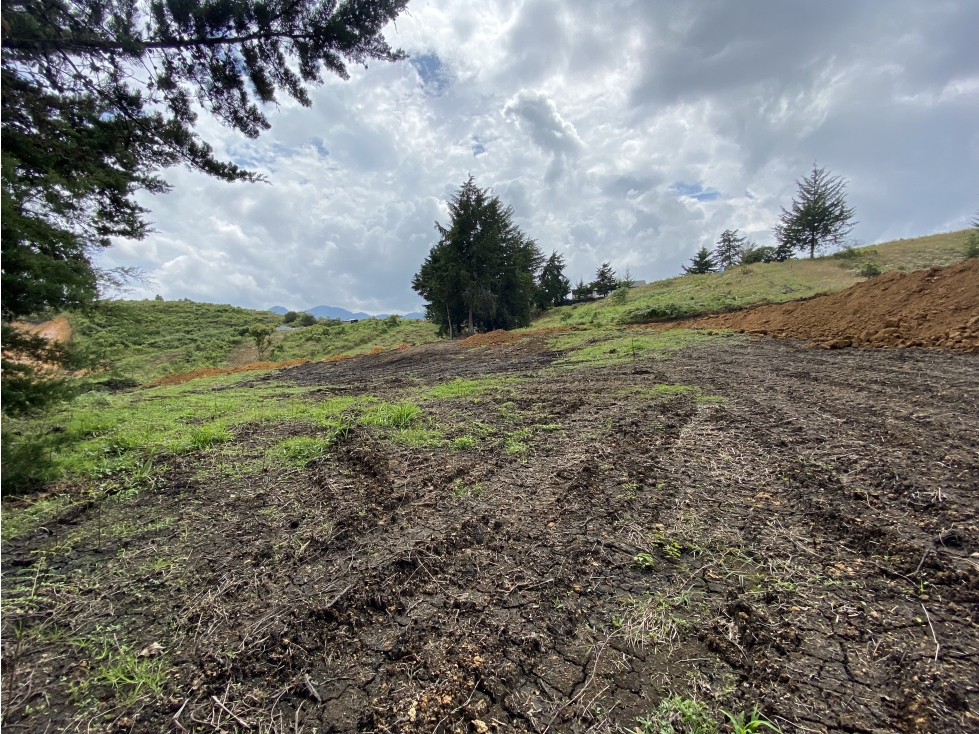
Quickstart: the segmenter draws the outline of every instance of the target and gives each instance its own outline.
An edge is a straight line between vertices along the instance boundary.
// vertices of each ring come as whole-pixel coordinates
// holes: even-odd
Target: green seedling
[[[656,564],[655,560],[651,554],[643,552],[636,555],[633,559],[633,567],[643,571],[650,571],[655,569]]]
[[[732,734],[755,734],[763,729],[767,729],[778,734],[782,734],[781,729],[773,723],[760,714],[756,705],[750,715],[743,711],[735,715],[722,710],[722,713],[728,718],[732,730]]]
[[[454,439],[451,444],[453,449],[461,451],[467,451],[472,450],[476,447],[477,443],[475,438],[469,435],[465,435]]]
[[[705,705],[696,701],[677,695],[662,701],[655,712],[651,713],[649,717],[641,717],[637,719],[638,726],[632,730],[632,734],[715,734],[719,729],[718,723],[713,718]]]

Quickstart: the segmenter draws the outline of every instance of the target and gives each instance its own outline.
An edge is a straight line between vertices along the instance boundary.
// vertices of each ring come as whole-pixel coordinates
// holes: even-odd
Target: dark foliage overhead
[[[166,0],[2,0],[2,79],[3,317],[12,318],[47,308],[72,308],[92,301],[98,281],[89,261],[93,250],[108,245],[112,237],[141,238],[147,231],[145,212],[132,197],[138,189],[162,192],[168,187],[154,172],[179,163],[229,181],[255,180],[255,175],[215,158],[212,148],[193,131],[199,108],[251,138],[270,126],[260,105],[274,103],[280,91],[309,106],[308,86],[321,82],[323,70],[347,77],[346,64],[402,58],[388,46],[380,31],[405,8],[407,0]]]

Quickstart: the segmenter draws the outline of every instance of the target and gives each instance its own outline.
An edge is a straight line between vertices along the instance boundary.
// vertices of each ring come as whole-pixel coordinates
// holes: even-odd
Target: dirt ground
[[[518,342],[473,349],[446,342],[329,364],[311,363],[254,380],[320,387],[322,398],[369,394],[389,401],[454,378],[519,378],[480,394],[420,401],[427,426],[441,426],[449,439],[477,435],[474,448],[412,446],[364,429],[307,466],[242,476],[223,474],[217,454],[180,461],[155,488],[116,506],[111,517],[82,502],[47,527],[4,546],[4,728],[29,731],[534,732],[618,732],[633,728],[669,695],[698,700],[715,713],[759,709],[784,732],[976,732],[979,724],[979,363],[974,355],[934,350],[814,350],[794,341],[723,336],[657,361],[567,369],[540,334]],[[128,651],[133,670],[157,670],[162,695],[120,698],[105,664]],[[300,424],[240,429],[234,439],[243,459],[261,455],[270,442],[312,430]],[[121,521],[135,530],[96,549],[93,528]],[[85,641],[113,639],[111,650]]]
[[[971,258],[947,267],[934,267],[909,273],[893,270],[839,292],[807,300],[758,307],[728,314],[712,315],[681,324],[687,327],[723,328],[798,339],[812,339],[823,348],[868,347],[925,347],[960,350],[973,353],[979,352],[979,258]]]

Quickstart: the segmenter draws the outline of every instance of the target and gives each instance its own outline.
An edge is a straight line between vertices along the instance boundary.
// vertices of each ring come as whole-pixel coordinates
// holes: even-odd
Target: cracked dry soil
[[[32,609],[4,622],[4,728],[30,730],[223,731],[388,732],[614,732],[629,728],[674,692],[703,701],[715,712],[759,709],[785,732],[979,732],[979,362],[973,355],[914,350],[810,350],[797,341],[719,339],[640,366],[558,367],[542,339],[475,350],[439,344],[332,364],[312,364],[268,375],[260,381],[321,386],[323,397],[363,393],[394,401],[408,388],[463,377],[510,375],[522,379],[508,390],[420,403],[428,419],[442,425],[450,438],[480,430],[484,439],[474,451],[406,446],[363,430],[303,469],[227,479],[200,473],[202,458],[177,464],[155,491],[142,493],[124,510],[135,527],[165,515],[174,521],[104,548],[51,552],[71,529],[94,521],[92,510],[12,543],[3,550],[4,586],[43,575],[59,581],[38,591]],[[136,649],[157,641],[165,674],[161,695],[112,706],[91,675],[94,655],[69,641],[97,628]],[[297,425],[241,429],[234,440],[258,456],[273,438],[309,431]],[[525,428],[526,451],[513,455],[498,437]],[[67,634],[23,634],[46,625]]]

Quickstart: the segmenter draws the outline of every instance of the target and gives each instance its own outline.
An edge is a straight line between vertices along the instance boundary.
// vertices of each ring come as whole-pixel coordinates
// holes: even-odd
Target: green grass
[[[236,426],[251,422],[270,424],[295,419],[324,423],[349,403],[344,399],[318,403],[307,395],[312,389],[276,386],[247,388],[240,386],[241,375],[234,375],[169,386],[115,394],[90,392],[44,417],[31,421],[6,421],[7,436],[15,452],[21,445],[41,446],[38,460],[47,462],[47,480],[60,478],[99,479],[121,472],[139,471],[148,459],[156,456],[206,450],[230,439]]]
[[[113,373],[142,382],[170,373],[187,371],[206,366],[225,366],[230,354],[251,341],[243,333],[253,324],[260,323],[275,327],[282,323],[282,317],[274,313],[207,303],[140,301],[104,301],[87,313],[66,313],[74,331],[76,344],[101,362],[109,366]]]
[[[457,379],[443,383],[434,387],[419,391],[419,399],[451,399],[475,397],[490,392],[512,391],[514,386],[520,382],[519,378],[505,377],[488,377],[477,379]]]
[[[700,275],[684,275],[656,282],[631,290],[624,302],[617,303],[609,299],[551,309],[535,320],[531,328],[542,328],[566,325],[603,325],[650,322],[738,309],[757,304],[782,302],[842,290],[862,280],[859,272],[869,262],[884,271],[893,269],[914,270],[936,265],[949,265],[963,259],[970,230],[918,238],[893,241],[820,257],[814,260],[796,259],[783,263],[754,264],[744,267],[736,266],[723,273]]]
[[[269,359],[286,360],[301,358],[316,360],[343,354],[355,355],[367,353],[374,349],[388,350],[405,343],[411,346],[432,342],[438,339],[436,326],[427,322],[388,318],[384,319],[367,319],[354,324],[338,324],[325,322],[291,332],[278,332]]]
[[[567,367],[621,364],[634,361],[638,363],[650,359],[661,358],[685,348],[720,338],[737,338],[729,335],[710,335],[700,331],[677,329],[659,332],[653,330],[618,327],[582,328],[553,334],[548,340],[552,350],[568,353],[557,362]]]
[[[295,467],[300,467],[325,454],[333,442],[331,438],[301,436],[283,440],[270,448],[267,454],[273,461],[279,461]]]
[[[115,376],[143,383],[168,374],[184,372],[203,367],[229,367],[260,360],[278,361],[305,358],[313,361],[344,354],[357,355],[379,348],[386,350],[404,344],[415,345],[437,340],[437,327],[426,322],[408,321],[399,318],[367,319],[351,325],[324,320],[311,326],[274,334],[271,351],[261,357],[245,331],[253,324],[260,323],[275,327],[282,324],[283,318],[275,313],[207,303],[140,301],[105,301],[86,313],[66,314],[74,329],[76,346]]]

